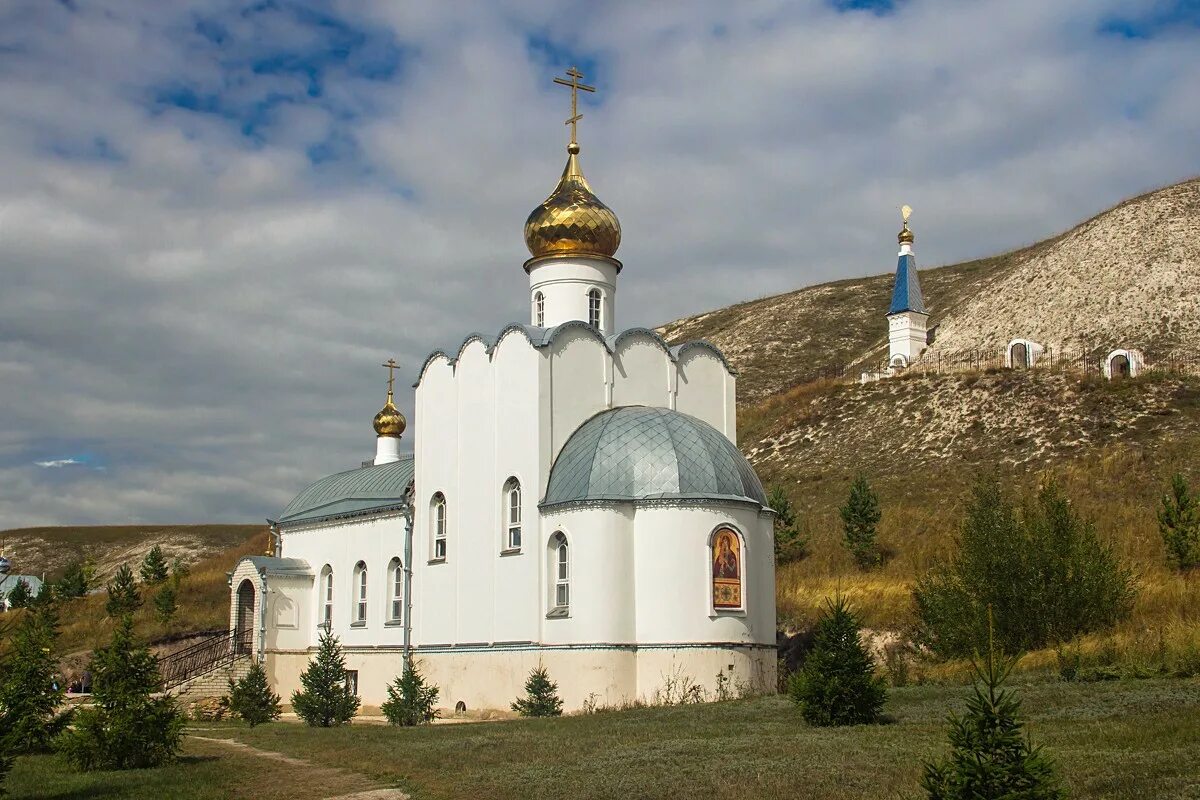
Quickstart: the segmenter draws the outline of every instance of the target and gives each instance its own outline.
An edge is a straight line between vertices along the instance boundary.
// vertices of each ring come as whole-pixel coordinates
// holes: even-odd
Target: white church
[[[569,69],[572,104],[567,162],[557,186],[526,220],[529,323],[512,323],[493,336],[469,334],[456,349],[433,352],[422,365],[415,384],[412,455],[401,452],[406,421],[395,406],[391,376],[385,405],[375,418],[376,454],[369,464],[322,478],[301,491],[272,523],[272,555],[242,558],[230,574],[230,625],[240,649],[262,662],[276,691],[288,699],[326,629],[339,638],[361,702],[377,706],[408,656],[440,690],[440,705],[458,710],[507,709],[533,667],[545,665],[568,709],[654,699],[671,683],[694,682],[714,694],[718,680],[772,692],[777,678],[773,514],[753,469],[737,448],[736,375],[717,348],[702,341],[671,347],[651,329],[616,326],[620,228],[616,215],[596,197],[581,170],[575,132],[577,90],[592,91]]]

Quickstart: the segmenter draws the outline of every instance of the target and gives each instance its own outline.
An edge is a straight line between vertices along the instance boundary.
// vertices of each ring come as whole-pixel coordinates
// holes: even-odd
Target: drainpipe
[[[412,590],[411,586],[413,573],[412,565],[413,551],[413,509],[411,493],[406,493],[404,508],[403,512],[405,529],[404,534],[404,561],[403,566],[405,578],[403,590],[404,615],[403,634],[403,653],[405,667],[411,662],[412,604]]]
[[[265,570],[260,572],[260,591],[259,595],[260,605],[259,611],[260,623],[258,642],[259,646],[252,649],[252,654],[255,648],[257,651],[257,660],[259,664],[265,664],[265,640],[267,596],[267,583]]]

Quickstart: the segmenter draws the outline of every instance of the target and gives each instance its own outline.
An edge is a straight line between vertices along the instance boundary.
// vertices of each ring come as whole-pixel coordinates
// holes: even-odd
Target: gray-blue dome
[[[755,471],[733,443],[715,428],[696,418],[670,409],[630,406],[601,412],[581,425],[567,441],[552,468],[543,506],[549,506],[588,501],[627,501],[669,499],[751,502],[766,507],[765,493]]]

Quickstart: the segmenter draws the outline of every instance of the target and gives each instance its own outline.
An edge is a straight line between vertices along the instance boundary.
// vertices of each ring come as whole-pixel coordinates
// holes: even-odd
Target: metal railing
[[[212,635],[194,644],[159,659],[159,669],[165,691],[192,679],[231,665],[240,658],[251,655],[253,645],[253,631],[228,632],[224,631]]]

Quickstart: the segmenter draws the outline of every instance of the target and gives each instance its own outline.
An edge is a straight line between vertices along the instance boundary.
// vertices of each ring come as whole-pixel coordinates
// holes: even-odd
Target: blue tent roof
[[[910,254],[904,254],[899,256],[891,304],[888,315],[910,311],[927,314],[920,285],[914,256]]]

